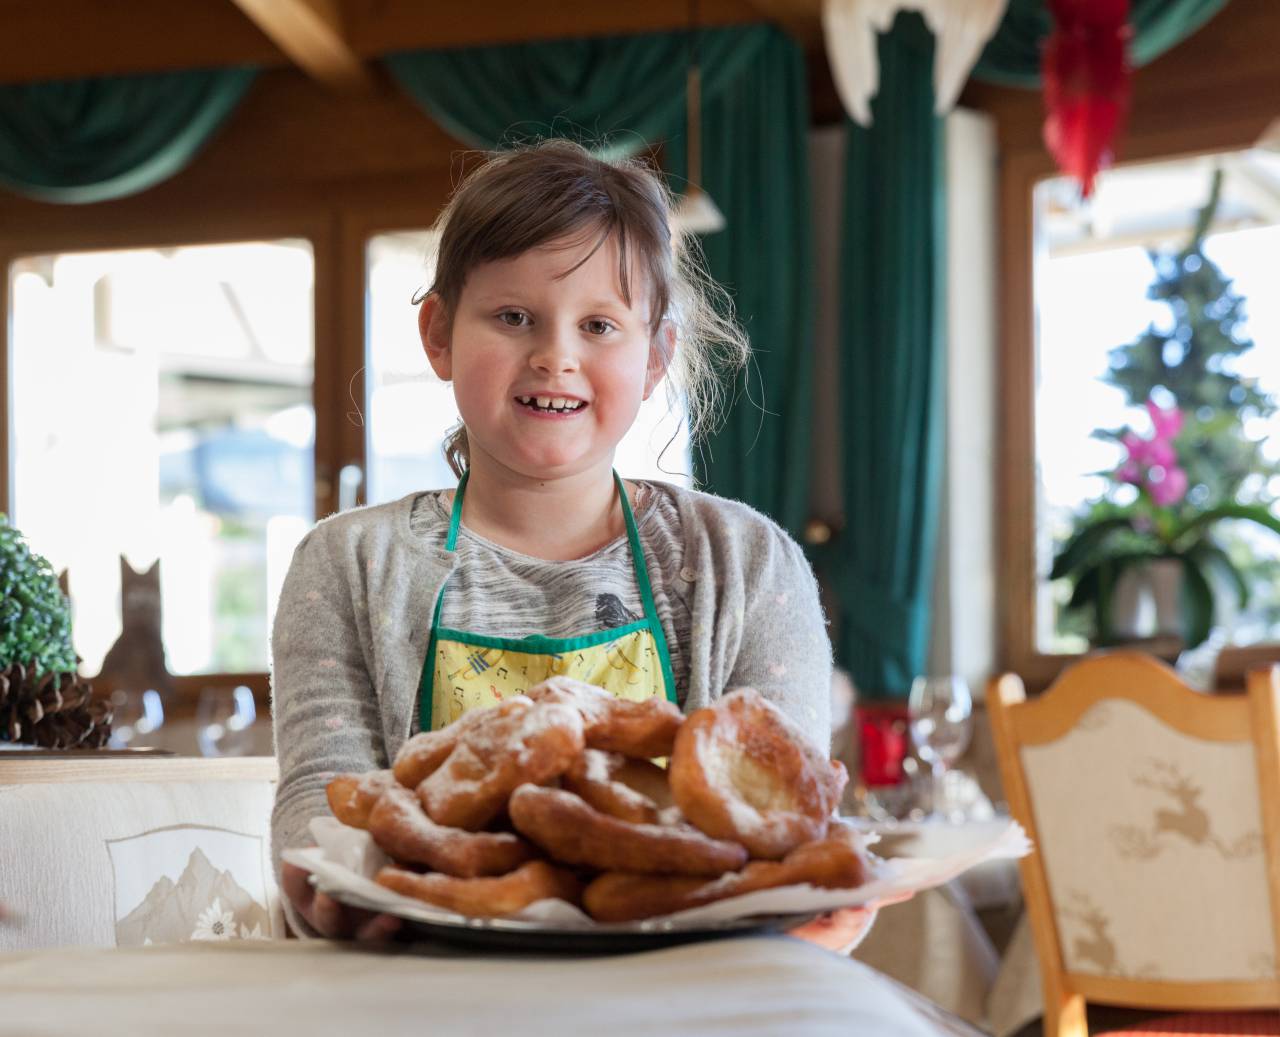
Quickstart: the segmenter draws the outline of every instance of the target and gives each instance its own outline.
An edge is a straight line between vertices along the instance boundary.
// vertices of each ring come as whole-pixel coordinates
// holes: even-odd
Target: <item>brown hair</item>
[[[747,339],[734,320],[729,296],[706,274],[696,238],[672,230],[670,193],[652,169],[637,158],[609,162],[576,143],[554,138],[494,154],[463,180],[445,207],[436,225],[439,235],[435,279],[428,292],[438,296],[448,317],[454,313],[469,273],[481,264],[519,255],[532,248],[575,235],[597,235],[592,254],[612,235],[616,238],[619,256],[619,283],[624,300],[631,305],[633,270],[646,278],[651,292],[650,329],[656,337],[664,319],[675,324],[678,346],[668,374],[668,398],[674,398],[673,379],[685,396],[692,438],[713,424],[723,394],[722,373],[744,366],[750,352]],[[459,477],[470,461],[466,429],[461,423],[450,432],[444,447],[449,465]]]

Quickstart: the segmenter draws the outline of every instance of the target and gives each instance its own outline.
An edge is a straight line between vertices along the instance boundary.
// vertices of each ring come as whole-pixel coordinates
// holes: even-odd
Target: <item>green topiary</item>
[[[32,553],[20,532],[9,523],[7,516],[0,512],[0,671],[18,662],[36,675],[53,672],[75,673],[78,660],[72,643],[70,606],[48,561],[43,557]]]

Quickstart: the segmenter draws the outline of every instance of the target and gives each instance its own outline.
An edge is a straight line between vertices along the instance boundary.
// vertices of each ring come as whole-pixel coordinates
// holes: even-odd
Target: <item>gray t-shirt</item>
[[[551,638],[571,638],[630,623],[644,616],[627,536],[622,536],[582,559],[552,562],[516,552],[473,533],[462,525],[456,546],[459,562],[444,588],[441,626],[490,636],[522,638],[536,633]],[[671,585],[678,573],[684,540],[673,488],[661,483],[634,482],[638,489],[635,518],[658,617],[667,641],[679,704],[683,705],[688,692],[689,670],[683,649],[692,628],[691,609]],[[447,490],[422,493],[414,502],[410,520],[411,531],[432,546],[443,549],[449,528],[452,498]],[[424,602],[424,622],[430,623],[430,605]]]

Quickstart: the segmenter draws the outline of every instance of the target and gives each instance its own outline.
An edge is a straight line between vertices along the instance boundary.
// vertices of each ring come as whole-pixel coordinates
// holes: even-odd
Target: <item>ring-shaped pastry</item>
[[[844,766],[817,749],[785,714],[753,689],[743,688],[726,694],[710,706],[696,711],[686,719],[678,734],[669,767],[671,790],[676,804],[687,819],[708,835],[743,843],[754,858],[779,859],[801,844],[822,838],[848,778]]]
[[[600,812],[572,793],[559,789],[522,785],[510,797],[509,811],[515,829],[559,862],[599,870],[624,870],[647,873],[714,876],[743,867],[748,854],[740,844],[714,839],[687,825],[658,825],[627,822]]]
[[[498,877],[465,879],[435,873],[419,874],[392,867],[383,867],[374,879],[378,884],[407,896],[471,917],[503,917],[514,914],[540,900],[559,899],[574,904],[579,903],[581,884],[571,872],[540,860],[525,863],[508,874]]]
[[[666,771],[651,762],[593,749],[586,749],[561,778],[562,787],[577,795],[601,812],[625,821],[653,824],[661,823],[663,811],[669,811],[673,804]]]
[[[428,817],[413,792],[398,785],[384,793],[369,815],[367,828],[375,843],[396,861],[425,865],[436,871],[457,877],[468,878],[506,874],[535,856],[533,848],[524,840],[510,832],[472,832],[438,825]]]
[[[526,782],[540,783],[552,780],[566,771],[583,749],[583,726],[580,714],[569,706],[549,703],[534,703],[522,697],[509,700],[483,712],[482,717],[465,728],[448,758],[415,789],[428,815],[438,824],[475,831],[489,824],[503,809],[512,791]]]
[[[752,861],[739,872],[708,881],[683,877],[659,876],[620,872],[603,873],[589,884],[583,893],[583,903],[588,913],[599,922],[624,922],[664,915],[756,891],[795,885],[806,885],[823,888],[854,888],[864,883],[867,874],[865,860],[848,838],[838,837],[801,845],[780,861]]]
[[[558,676],[550,678],[526,692],[533,701],[561,703],[575,707],[583,716],[585,744],[589,747],[642,759],[666,757],[671,753],[676,733],[683,721],[683,715],[675,704],[659,697],[635,701],[617,697],[598,687],[570,678]]]
[[[340,822],[355,828],[367,829],[370,814],[383,793],[397,784],[391,770],[376,770],[360,774],[342,774],[331,779],[326,786],[326,795],[331,811]]]

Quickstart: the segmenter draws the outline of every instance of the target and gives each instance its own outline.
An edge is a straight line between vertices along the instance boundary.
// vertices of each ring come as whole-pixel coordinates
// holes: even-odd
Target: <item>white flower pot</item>
[[[1180,596],[1184,573],[1183,564],[1175,558],[1161,558],[1153,561],[1145,568],[1155,609],[1155,636],[1178,635],[1182,629]]]

